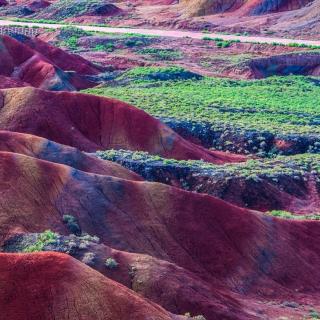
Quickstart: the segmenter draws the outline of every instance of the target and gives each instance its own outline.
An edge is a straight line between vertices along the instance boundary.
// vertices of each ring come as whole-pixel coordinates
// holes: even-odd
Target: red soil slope
[[[34,134],[67,145],[73,146],[81,150],[92,152],[98,150],[113,149],[123,149],[147,151],[152,154],[158,154],[165,157],[180,159],[202,159],[214,163],[222,163],[236,161],[243,161],[245,157],[218,152],[212,152],[186,141],[160,122],[143,111],[117,100],[82,94],[65,92],[56,92],[44,91],[32,88],[2,90],[0,94],[0,129]]]
[[[63,70],[68,71],[73,71],[79,74],[84,75],[96,75],[103,71],[103,69],[99,67],[94,65],[88,61],[81,57],[77,55],[68,53],[62,49],[52,46],[46,42],[41,40],[37,38],[33,38],[23,37],[23,43],[32,49],[40,53],[57,66]]]
[[[33,320],[37,319],[46,320],[52,319],[67,320],[128,320],[128,314],[132,320],[145,320],[149,319],[162,320],[187,319],[183,317],[177,317],[169,313],[160,307],[145,300],[131,291],[72,258],[66,255],[51,253],[25,254],[24,255],[0,254],[0,298],[1,318],[11,320]]]
[[[32,157],[57,163],[65,164],[82,171],[99,174],[114,176],[119,178],[140,181],[143,179],[136,174],[113,162],[101,160],[93,156],[91,156],[74,148],[56,143],[52,141],[32,135],[6,131],[0,131],[0,151],[6,151],[26,155]]]
[[[28,84],[19,80],[13,79],[12,78],[0,75],[0,89],[13,88],[19,87],[23,87],[28,86]]]
[[[192,272],[196,272],[199,276],[217,287],[228,289],[241,293],[263,295],[276,298],[289,296],[298,292],[312,292],[316,294],[320,289],[320,273],[317,266],[320,262],[320,230],[318,221],[288,221],[264,216],[258,213],[233,206],[221,200],[205,195],[191,193],[156,183],[136,182],[78,171],[70,167],[16,154],[1,152],[0,160],[1,176],[0,192],[7,196],[0,198],[0,228],[1,242],[16,232],[41,232],[49,227],[63,234],[68,232],[62,221],[62,215],[67,213],[76,216],[87,233],[98,235],[103,243],[121,250],[144,253],[172,262]]]
[[[92,267],[112,279],[123,284],[175,314],[185,314],[189,312],[193,315],[205,315],[207,320],[214,319],[226,319],[230,320],[239,319],[247,320],[256,318],[249,314],[249,311],[241,296],[218,288],[214,285],[208,283],[195,274],[173,263],[146,255],[116,250],[102,244],[94,244],[89,247],[87,251],[95,253],[95,262]],[[116,270],[111,270],[105,267],[105,259],[112,256],[119,264]],[[78,260],[82,260],[82,256],[76,256]]]
[[[65,90],[72,91],[78,89],[82,89],[94,86],[94,84],[79,75],[75,73],[68,73],[47,58],[55,54],[54,50],[50,51],[50,47],[49,47],[37,42],[35,46],[44,51],[46,57],[39,52],[32,49],[28,46],[12,38],[5,36],[0,36],[0,75],[1,75],[25,82],[35,87],[53,90]],[[73,56],[62,54],[60,50],[57,53],[60,53],[54,61],[58,62],[62,60],[66,61],[59,64],[64,67],[69,66],[66,70],[68,71],[72,70],[73,65],[79,64],[79,69],[87,70],[82,66],[86,66],[81,58],[76,58],[74,62],[72,62]],[[96,70],[92,69],[91,74]],[[82,60],[82,64],[78,62]],[[79,71],[77,69],[73,71]]]
[[[75,215],[85,232],[99,236],[103,243],[119,250],[149,254],[160,259],[173,263],[171,267],[164,262],[154,262],[154,267],[146,267],[150,275],[141,271],[139,282],[134,282],[136,290],[143,293],[169,308],[172,296],[178,299],[180,308],[187,306],[188,300],[184,295],[191,292],[180,284],[189,279],[199,291],[195,298],[195,305],[191,305],[191,309],[201,308],[209,320],[220,319],[217,314],[224,312],[233,312],[240,308],[239,314],[234,319],[250,319],[245,310],[255,311],[254,302],[266,298],[276,301],[294,301],[319,307],[320,273],[317,266],[320,262],[320,230],[318,221],[286,221],[264,216],[258,213],[232,206],[225,202],[209,196],[191,193],[156,183],[136,182],[78,171],[70,167],[12,153],[0,152],[0,193],[6,196],[0,197],[0,236],[1,242],[18,232],[41,232],[46,229],[51,229],[62,234],[69,234],[61,219],[64,214]],[[152,279],[152,274],[163,275],[170,271],[177,276],[166,279],[166,288],[180,287],[181,298],[172,293],[160,295],[159,287]],[[235,299],[234,292],[248,299],[246,307]],[[222,308],[210,316],[210,310],[213,306]],[[226,303],[234,311],[226,311],[223,307]]]

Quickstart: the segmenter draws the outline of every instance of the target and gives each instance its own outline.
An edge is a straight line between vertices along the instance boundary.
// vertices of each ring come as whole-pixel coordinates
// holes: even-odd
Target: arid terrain
[[[320,319],[320,13],[320,0],[180,0],[137,0],[133,1],[65,0],[48,1],[44,0],[0,1],[0,319],[9,320],[312,320]]]

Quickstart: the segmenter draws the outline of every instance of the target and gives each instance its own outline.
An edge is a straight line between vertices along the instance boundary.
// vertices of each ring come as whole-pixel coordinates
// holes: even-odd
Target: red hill
[[[280,301],[287,300],[302,301],[302,295],[313,294],[313,303],[317,306],[320,278],[317,266],[320,261],[320,250],[318,245],[320,234],[317,221],[286,221],[264,216],[260,213],[238,208],[227,203],[209,196],[191,193],[156,183],[136,182],[82,172],[66,166],[11,153],[1,152],[0,165],[2,169],[0,192],[6,196],[0,199],[0,233],[2,241],[17,232],[41,232],[46,229],[52,229],[61,233],[68,233],[61,219],[64,214],[73,214],[88,233],[99,236],[103,243],[120,250],[143,253],[171,262],[193,273],[208,284],[226,293],[235,292],[258,300],[266,297]]]
[[[36,254],[0,254],[0,269],[1,297],[0,301],[1,317],[12,320],[32,320],[36,319],[47,320],[55,318],[61,320],[127,320],[129,315],[131,320],[144,320],[151,319],[162,320],[187,319],[183,317],[177,317],[169,313],[160,307],[146,300],[119,284],[111,280],[67,255],[52,253],[40,253]]]
[[[139,181],[143,179],[136,174],[113,162],[101,160],[93,156],[91,156],[72,147],[62,145],[46,139],[32,135],[6,131],[0,131],[0,151],[12,152],[40,159],[71,166],[76,169],[87,172],[113,176],[126,179]]]
[[[183,159],[202,159],[215,163],[222,163],[236,161],[243,161],[245,157],[218,152],[212,152],[185,140],[159,121],[141,110],[122,102],[113,99],[103,98],[91,95],[62,92],[52,92],[29,88],[1,90],[0,95],[1,104],[0,115],[0,129],[34,134],[63,144],[72,146],[84,151],[90,152],[114,148],[147,151],[152,154],[158,154],[168,158]]]
[[[98,71],[82,58],[65,53],[59,49],[56,49],[37,40],[33,41],[25,39],[29,44],[29,46],[22,43],[8,36],[0,36],[0,75],[12,78],[14,80],[27,83],[32,86],[44,89],[73,91],[78,89],[82,89],[94,86],[94,84],[75,72],[70,73],[66,71],[87,72],[94,73]],[[36,49],[32,49],[31,45]],[[57,57],[53,58],[54,54]]]

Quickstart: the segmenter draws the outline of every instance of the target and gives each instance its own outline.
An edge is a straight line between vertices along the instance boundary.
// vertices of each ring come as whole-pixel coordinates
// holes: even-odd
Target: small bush
[[[62,45],[67,47],[71,50],[76,50],[78,47],[78,39],[82,37],[90,35],[91,34],[81,29],[76,27],[68,26],[69,27],[65,27],[61,28],[60,33],[58,37],[62,41]]]
[[[126,41],[125,44],[126,46],[131,48],[132,47],[140,46],[144,45],[144,42],[140,40],[130,39]]]
[[[315,310],[310,310],[309,312],[309,316],[313,319],[320,319],[320,314]]]
[[[95,254],[91,252],[86,252],[88,253],[85,253],[82,259],[82,262],[86,264],[87,265],[91,266],[95,265],[96,254],[95,256]]]
[[[71,37],[67,39],[67,40],[62,43],[71,50],[76,50],[78,47],[78,37],[74,36]]]
[[[119,264],[115,259],[110,257],[111,258],[106,259],[105,264],[105,265],[108,269],[112,270],[117,268]]]
[[[64,223],[65,223],[67,227],[70,232],[76,235],[81,235],[81,229],[76,218],[74,216],[70,215],[63,215],[63,219],[62,219]]]
[[[184,316],[189,317],[190,320],[206,320],[206,318],[202,315],[200,315],[192,317],[190,313],[188,312],[184,314],[186,315]]]
[[[92,34],[88,32],[79,28],[72,26],[61,27],[59,34],[59,38],[62,39],[67,39],[73,36],[77,37],[78,38],[88,36]]]
[[[97,44],[93,49],[94,51],[111,52],[115,50],[115,45],[113,43],[109,42],[110,43],[102,44]]]
[[[157,60],[165,60],[170,61],[180,59],[182,58],[182,54],[178,51],[173,49],[150,48],[146,48],[138,51],[139,54],[148,55],[153,58]]]
[[[214,41],[216,44],[218,48],[226,48],[230,46],[234,43],[240,43],[240,40],[225,40],[221,38],[213,38],[205,36],[205,37],[202,38],[202,40],[209,41]]]

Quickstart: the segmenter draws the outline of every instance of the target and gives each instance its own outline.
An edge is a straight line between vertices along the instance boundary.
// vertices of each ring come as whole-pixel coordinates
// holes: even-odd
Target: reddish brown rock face
[[[81,75],[88,74],[98,74],[99,70],[82,58],[68,54],[60,49],[52,47],[39,40],[25,39],[26,44],[19,42],[12,38],[5,36],[0,36],[0,75],[12,78],[12,81],[23,82],[38,88],[54,90],[63,90],[72,91],[87,88],[95,85],[86,79]],[[69,71],[73,71],[71,74]]]

